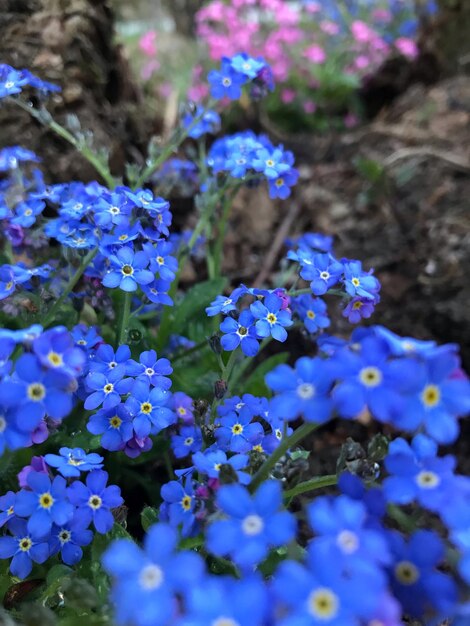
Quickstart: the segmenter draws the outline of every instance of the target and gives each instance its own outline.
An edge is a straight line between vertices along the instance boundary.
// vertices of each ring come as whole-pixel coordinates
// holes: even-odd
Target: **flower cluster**
[[[48,425],[52,422],[56,427],[72,411],[79,379],[83,374],[86,356],[80,348],[76,347],[72,336],[65,327],[55,327],[43,332],[39,325],[23,331],[10,331],[3,329],[0,335],[0,456],[6,449],[13,450],[44,441],[48,436]],[[19,353],[15,361],[11,358]]]
[[[291,194],[290,188],[298,181],[298,172],[294,165],[294,158],[292,152],[284,150],[282,145],[276,147],[263,135],[258,136],[250,130],[230,136],[224,137],[214,142],[208,154],[207,164],[215,174],[222,172],[229,174],[232,178],[246,180],[267,179],[270,197],[285,199]]]
[[[48,558],[60,553],[62,561],[68,565],[74,565],[80,561],[83,555],[83,547],[91,543],[94,534],[89,527],[92,523],[98,533],[105,534],[112,528],[114,521],[112,510],[123,503],[119,487],[112,485],[107,486],[108,474],[100,469],[103,458],[96,454],[87,454],[81,449],[62,448],[59,455],[47,454],[37,471],[31,467],[23,474],[18,492],[11,491],[0,498],[1,504],[0,525],[5,526],[10,535],[0,537],[0,559],[11,558],[10,573],[20,578],[28,577],[34,563],[43,564]],[[57,467],[62,476],[51,477],[49,467]],[[81,472],[89,472],[84,483],[79,478]],[[68,486],[64,476],[76,478]]]

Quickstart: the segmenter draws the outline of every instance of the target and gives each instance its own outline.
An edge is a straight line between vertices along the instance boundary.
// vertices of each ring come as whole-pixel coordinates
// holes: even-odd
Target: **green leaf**
[[[294,461],[299,459],[306,460],[308,459],[310,455],[310,451],[308,450],[295,450],[290,453],[290,458]]]
[[[382,164],[372,159],[362,158],[357,158],[354,163],[355,166],[358,172],[371,183],[376,183],[382,179],[384,175],[384,168]]]
[[[214,300],[216,296],[222,293],[227,283],[227,279],[223,277],[216,279],[202,282],[195,285],[187,291],[183,299],[175,308],[175,312],[172,327],[172,332],[178,334],[184,334],[183,331],[187,328],[189,323],[197,318],[201,315],[205,316],[205,308]]]
[[[270,394],[270,393],[264,381],[266,374],[276,367],[276,366],[287,362],[289,356],[289,352],[282,352],[282,353],[271,356],[258,365],[243,384],[243,389],[244,393],[250,393],[257,396],[265,396]]]
[[[148,528],[158,521],[158,514],[156,510],[152,507],[146,506],[141,512],[140,516],[143,529],[147,532]]]

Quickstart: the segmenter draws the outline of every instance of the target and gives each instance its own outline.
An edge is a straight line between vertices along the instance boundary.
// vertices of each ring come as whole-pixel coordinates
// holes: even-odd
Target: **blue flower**
[[[292,168],[275,178],[269,178],[268,181],[269,195],[271,199],[279,198],[284,199],[288,198],[291,193],[291,187],[297,183],[299,175],[298,169]]]
[[[322,329],[327,328],[330,324],[330,320],[327,315],[327,307],[325,302],[319,298],[314,298],[309,294],[304,294],[292,300],[292,307],[298,314],[301,318],[308,332],[315,333]]]
[[[17,424],[17,414],[15,408],[7,408],[0,400],[0,456],[2,456],[6,448],[10,450],[15,450],[29,445],[31,441],[31,433],[37,426],[36,422],[23,423]],[[2,388],[5,383],[0,383],[0,397],[2,394]]]
[[[219,294],[214,301],[205,309],[207,316],[211,317],[220,314],[220,313],[227,314],[237,309],[236,305],[234,301],[231,297],[224,296]]]
[[[87,427],[88,431],[96,435],[102,434],[100,445],[105,449],[111,451],[115,451],[123,449],[125,444],[133,437],[133,427],[132,422],[133,418],[123,404],[120,404],[112,410],[106,410],[102,409],[90,417]]]
[[[41,472],[32,471],[28,475],[26,481],[31,491],[21,490],[17,495],[15,506],[15,513],[21,517],[29,517],[28,524],[28,531],[34,535],[39,536],[46,535],[51,529],[53,522],[59,525],[66,524],[73,516],[73,507],[67,499],[66,486],[66,481],[60,476],[55,477],[52,483],[48,476]]]
[[[44,457],[45,462],[51,467],[57,468],[60,473],[65,477],[78,477],[82,471],[87,472],[96,469],[101,469],[102,465],[103,457],[95,453],[86,454],[82,448],[76,448],[72,449],[67,447],[61,447],[59,451],[59,455],[53,454],[46,454]]]
[[[394,562],[390,574],[392,589],[402,605],[405,612],[411,616],[421,618],[429,607],[433,607],[443,614],[451,613],[458,599],[458,593],[454,581],[448,576],[435,569],[444,558],[444,545],[435,532],[424,530],[418,530],[411,536],[408,545],[399,533],[390,533],[389,540],[394,556]]]
[[[202,448],[202,436],[200,426],[182,426],[178,435],[173,435],[171,439],[171,448],[174,454],[177,459],[182,459],[190,454],[197,452]]]
[[[83,555],[82,547],[90,544],[93,538],[93,531],[84,528],[73,520],[69,523],[61,526],[53,525],[49,541],[50,557],[61,552],[62,561],[66,564],[72,566],[79,562]]]
[[[36,162],[40,161],[39,157],[33,152],[20,146],[11,146],[0,150],[0,171],[4,172],[17,169],[21,163],[30,161]]]
[[[343,562],[346,567],[351,567],[351,561],[359,561],[360,567],[363,561],[367,561],[372,565],[382,566],[389,563],[391,559],[386,539],[378,529],[367,527],[368,512],[364,503],[353,499],[345,495],[334,497],[318,497],[308,508],[308,517],[310,525],[317,535],[315,542],[318,550],[324,549],[326,555],[337,552],[337,564]]]
[[[125,372],[124,368],[121,364],[109,372],[108,377],[99,372],[90,372],[86,378],[86,385],[91,391],[84,403],[84,408],[88,410],[94,409],[102,404],[105,410],[115,408],[121,401],[121,395],[128,394],[134,384],[134,380],[130,378],[123,378]]]
[[[415,362],[419,375],[415,377],[414,393],[410,397],[396,421],[397,426],[411,430],[417,429],[420,425],[424,425],[426,432],[439,443],[445,444],[452,443],[457,438],[459,430],[458,418],[470,412],[470,384],[469,380],[458,374],[460,363],[459,358],[452,346],[443,346],[435,350],[424,353],[424,362]]]
[[[18,225],[24,228],[28,228],[36,222],[36,218],[42,213],[46,205],[42,200],[30,200],[16,204],[14,217],[10,220],[12,224]]]
[[[238,322],[229,316],[220,324],[220,329],[224,334],[221,338],[221,344],[223,349],[227,351],[231,351],[236,349],[240,345],[243,352],[246,356],[254,356],[258,353],[259,347],[256,330],[254,325],[255,319],[249,310],[245,310],[241,312]]]
[[[137,381],[144,382],[152,386],[158,387],[164,390],[168,390],[171,386],[172,382],[168,377],[173,371],[170,362],[167,358],[159,358],[155,350],[151,350],[140,353],[139,362],[132,361],[129,367],[129,375],[136,377]]]
[[[130,247],[123,247],[117,251],[115,255],[110,255],[109,260],[112,268],[106,273],[102,281],[103,286],[114,288],[118,287],[124,291],[129,292],[136,291],[138,285],[151,283],[154,279],[153,273],[146,269],[149,263],[149,258],[146,252],[142,251],[136,252]]]
[[[208,133],[215,134],[220,130],[221,123],[221,119],[219,115],[216,111],[208,110],[206,111],[202,106],[198,105],[194,113],[187,113],[183,116],[182,121],[183,127],[187,129],[192,126],[191,130],[188,132],[188,136],[195,139],[199,139],[203,135]],[[199,118],[199,121],[195,123],[193,122]]]
[[[368,336],[352,347],[348,347],[338,350],[331,361],[332,370],[339,381],[333,392],[333,399],[340,415],[345,418],[354,418],[360,415],[367,408],[377,420],[395,423],[405,404],[405,393],[419,374],[416,364],[412,359],[389,360],[389,347],[382,339],[372,336]]]
[[[74,342],[70,333],[65,327],[59,326],[46,331],[34,340],[32,346],[34,352],[43,366],[49,369],[54,369],[66,373],[72,380],[82,373],[86,357],[84,351],[74,346]]]
[[[12,491],[8,491],[7,493],[0,497],[0,528],[7,524],[12,520],[15,519],[15,515],[14,506],[16,499],[16,493]]]
[[[24,72],[16,70],[7,64],[0,64],[0,98],[1,98],[20,93],[23,87],[28,84],[28,80],[24,73]]]
[[[223,57],[220,71],[213,70],[208,73],[208,81],[210,85],[210,92],[212,97],[216,99],[220,99],[227,97],[232,100],[237,100],[241,97],[242,91],[241,86],[247,82],[247,78],[242,74],[233,69],[230,59]]]
[[[374,311],[376,302],[365,298],[354,297],[345,307],[342,313],[343,317],[347,318],[350,323],[359,323],[363,319],[369,319]]]
[[[437,445],[430,439],[422,434],[415,436],[410,447],[404,439],[398,438],[390,443],[388,454],[385,460],[385,466],[390,475],[383,483],[384,494],[391,503],[406,504],[416,500],[423,506],[437,513],[448,504],[453,495],[458,489],[458,483],[453,472],[455,468],[455,458],[450,455],[442,458],[437,458]]]
[[[24,354],[16,361],[15,377],[2,383],[0,387],[0,401],[8,407],[16,408],[18,423],[21,430],[34,430],[46,414],[55,419],[61,419],[68,415],[72,408],[72,400],[71,395],[67,390],[70,379],[64,373],[54,370],[44,371],[35,355],[31,354]]]
[[[212,523],[207,530],[206,544],[209,551],[220,556],[229,555],[234,562],[244,568],[254,566],[266,558],[270,548],[280,546],[287,543],[294,537],[296,529],[295,518],[286,511],[279,511],[282,504],[282,490],[279,482],[273,481],[267,481],[261,485],[252,497],[245,488],[237,484],[222,486],[217,493],[217,505],[229,518]]]
[[[246,453],[250,451],[254,445],[260,443],[265,431],[259,422],[252,422],[253,416],[250,410],[242,408],[239,413],[231,412],[216,421],[217,427],[215,433],[218,445],[222,450],[240,453]]]
[[[254,58],[244,53],[240,53],[233,56],[230,60],[230,64],[235,71],[245,76],[249,80],[255,79],[262,69],[266,66],[266,62],[262,57]]]
[[[302,357],[296,361],[295,369],[285,364],[280,365],[266,375],[266,383],[277,394],[270,403],[273,414],[289,421],[301,416],[307,421],[312,422],[323,423],[331,417],[332,409],[332,402],[329,396],[332,383],[332,379],[323,359]]]
[[[188,551],[176,551],[178,538],[176,530],[165,524],[157,524],[150,528],[144,540],[144,551],[134,543],[127,540],[120,540],[113,542],[104,554],[102,560],[105,570],[115,578],[111,595],[116,611],[116,618],[119,624],[134,624],[138,626],[162,626],[176,622],[179,613],[177,597],[186,597],[191,589],[201,580],[204,573],[204,564],[199,555]]]
[[[136,434],[139,438],[146,438],[150,433],[155,434],[175,423],[177,419],[175,414],[169,407],[171,396],[168,392],[157,387],[151,389],[147,383],[143,382],[138,382],[133,386],[132,394],[126,401],[125,406],[133,418],[133,427]]]
[[[283,306],[283,300],[275,294],[271,293],[264,299],[264,303],[259,300],[250,305],[250,310],[254,317],[258,320],[255,324],[256,331],[259,337],[264,338],[271,336],[278,341],[283,342],[287,339],[287,332],[284,328],[293,325],[290,312],[286,310],[282,310]]]
[[[291,166],[284,161],[284,151],[278,148],[271,150],[264,148],[256,151],[256,157],[252,163],[253,168],[258,172],[262,172],[268,179],[277,179],[279,178],[291,169]]]
[[[143,249],[148,255],[150,259],[150,268],[152,272],[159,275],[162,280],[169,281],[173,281],[176,275],[178,268],[178,260],[172,255],[173,247],[168,241],[158,241],[155,246],[149,243],[143,245]]]
[[[156,280],[146,285],[141,285],[141,289],[150,302],[157,304],[160,304],[168,306],[173,306],[173,299],[169,296],[168,292],[170,288],[170,281]]]
[[[193,402],[192,398],[183,392],[177,392],[173,394],[172,403],[172,407],[175,412],[177,416],[183,423],[188,424],[194,422],[193,406]]]
[[[192,586],[188,591],[186,623],[192,626],[206,626],[210,625],[219,626],[263,626],[267,623],[270,600],[266,585],[259,575],[252,574],[240,580],[229,577],[216,576],[204,580],[201,584]]]
[[[344,264],[344,283],[346,291],[349,295],[353,297],[357,296],[365,299],[376,300],[380,287],[379,281],[371,274],[372,270],[368,272],[363,272],[361,261],[346,261]]]
[[[310,286],[314,295],[322,295],[337,284],[343,274],[344,268],[342,264],[338,261],[329,253],[323,254],[305,255],[302,260],[300,275],[304,280],[311,281]]]
[[[77,523],[87,528],[92,521],[97,532],[103,534],[110,531],[114,523],[114,518],[110,510],[120,506],[123,502],[119,487],[115,485],[106,486],[108,478],[107,472],[100,470],[94,470],[87,475],[86,481],[86,485],[76,479],[68,489],[68,496],[71,503],[78,507],[76,511],[74,519]]]
[[[121,371],[123,366],[126,374],[132,375],[129,370],[132,363],[131,356],[130,346],[124,345],[119,346],[115,352],[111,345],[107,344],[101,344],[96,351],[94,360],[90,364],[90,371],[100,372],[106,375],[119,366],[122,366],[119,371]]]
[[[192,460],[197,470],[211,478],[218,479],[221,468],[225,465],[229,465],[236,473],[239,481],[243,484],[248,484],[251,480],[250,475],[243,471],[249,464],[249,459],[248,455],[242,454],[236,454],[228,458],[224,451],[216,449],[207,449],[203,452],[197,452],[192,456]]]
[[[171,481],[163,485],[161,489],[161,496],[166,504],[168,512],[169,522],[171,525],[176,527],[182,524],[182,532],[183,536],[188,536],[193,530],[196,521],[194,513],[195,507],[195,495],[191,475],[185,480],[184,487],[181,482],[175,481]]]
[[[10,572],[15,576],[21,579],[26,578],[31,571],[33,562],[41,564],[45,562],[49,556],[49,547],[47,541],[44,541],[44,537],[36,537],[28,531],[25,520],[15,519],[11,521],[9,529],[13,536],[6,536],[0,537],[0,559],[13,558],[10,565]]]
[[[110,193],[106,191],[94,204],[94,218],[97,225],[104,229],[109,230],[115,225],[122,226],[129,224],[129,216],[132,210],[132,204],[128,196],[123,193],[116,190]]]

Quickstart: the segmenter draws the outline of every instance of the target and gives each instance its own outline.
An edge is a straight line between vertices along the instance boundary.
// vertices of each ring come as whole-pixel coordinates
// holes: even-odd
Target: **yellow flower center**
[[[122,267],[122,273],[127,276],[128,276],[132,275],[134,271],[132,267],[132,266],[129,265],[127,264]]]
[[[189,511],[191,507],[191,504],[192,500],[191,496],[186,495],[182,498],[181,503],[181,505],[184,511]]]
[[[107,394],[111,393],[114,389],[114,385],[110,383],[107,383],[104,387],[103,389],[106,394]]]
[[[149,402],[145,402],[143,403],[142,403],[140,408],[142,413],[147,414],[151,413],[153,408],[153,407]]]
[[[276,323],[277,321],[277,316],[273,313],[269,313],[267,316],[267,320],[271,325]]]
[[[360,282],[358,278],[352,278],[351,281],[354,286],[357,287],[360,285]]]
[[[178,407],[177,409],[177,413],[182,416],[185,416],[187,412],[185,408],[183,407]]]
[[[308,310],[306,314],[307,317],[312,320],[315,319],[316,315],[314,311],[310,310]]]
[[[119,428],[122,423],[122,420],[116,415],[112,417],[111,417],[109,421],[111,427],[117,429]]]
[[[54,502],[52,495],[48,492],[41,494],[39,498],[39,503],[41,507],[45,509],[49,509],[53,506]]]
[[[409,561],[400,561],[395,567],[395,575],[397,579],[401,584],[406,585],[412,585],[418,580],[420,576],[419,571],[413,563]]]
[[[434,407],[439,403],[441,395],[439,387],[431,384],[425,387],[421,395],[422,403],[428,408]]]
[[[311,592],[308,598],[308,610],[313,617],[320,620],[329,620],[337,615],[339,607],[339,600],[336,594],[332,592],[329,588],[325,588],[321,587]]]
[[[279,178],[275,181],[275,185],[280,188],[281,187],[282,187],[284,183],[284,179],[280,178]]]
[[[63,364],[63,360],[61,355],[53,351],[52,351],[48,353],[47,358],[51,365],[55,367],[57,367]]]
[[[239,423],[237,423],[233,425],[231,430],[233,435],[238,435],[242,434],[243,430],[243,426]]]
[[[370,366],[368,367],[362,368],[359,374],[360,381],[367,387],[375,387],[379,385],[382,381],[383,377],[382,372],[376,367]]]
[[[225,617],[220,617],[215,620],[211,622],[210,626],[240,626],[239,623],[231,618]]]
[[[46,390],[44,386],[40,383],[31,383],[27,389],[27,394],[29,399],[33,401],[40,401],[44,398],[46,394]]]
[[[25,552],[29,551],[29,550],[32,546],[33,545],[31,540],[29,537],[25,537],[19,541],[19,546],[21,550],[21,551]]]
[[[435,472],[429,471],[424,470],[419,472],[416,478],[416,483],[422,488],[426,489],[430,489],[434,488],[438,486],[440,482],[440,478]]]
[[[102,499],[97,495],[96,494],[89,497],[88,504],[92,509],[97,510],[101,507],[102,503]]]

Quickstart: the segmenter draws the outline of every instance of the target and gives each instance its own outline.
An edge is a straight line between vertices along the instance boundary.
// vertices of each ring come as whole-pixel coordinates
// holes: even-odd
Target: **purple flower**
[[[376,303],[372,300],[358,297],[355,297],[349,301],[342,312],[342,316],[348,319],[349,322],[354,324],[359,323],[362,319],[366,319],[370,318],[374,311]]]

